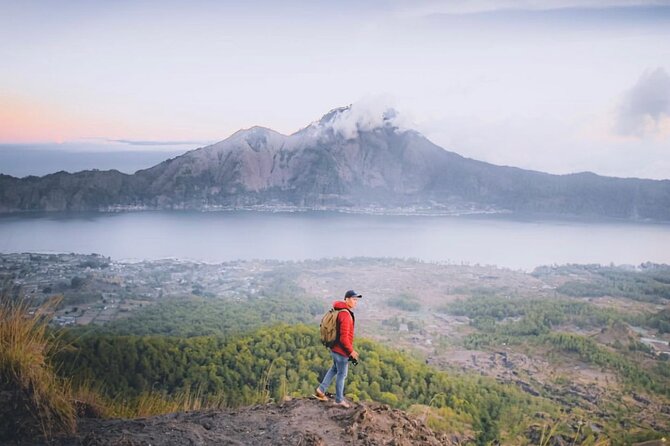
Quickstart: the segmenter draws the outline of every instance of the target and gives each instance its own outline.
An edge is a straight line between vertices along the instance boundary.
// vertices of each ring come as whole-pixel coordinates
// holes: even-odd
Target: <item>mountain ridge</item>
[[[242,129],[222,141],[190,151],[130,175],[114,171],[59,172],[41,177],[16,178],[0,174],[0,212],[41,211],[108,211],[130,209],[187,209],[202,210],[248,208],[360,210],[379,209],[399,209],[450,214],[477,213],[533,213],[560,216],[605,217],[638,220],[670,221],[670,181],[606,177],[587,172],[556,175],[509,166],[500,166],[464,157],[434,144],[417,131],[403,127],[396,111],[391,109],[375,114],[365,114],[351,106],[332,109],[320,119],[287,136],[260,125]]]

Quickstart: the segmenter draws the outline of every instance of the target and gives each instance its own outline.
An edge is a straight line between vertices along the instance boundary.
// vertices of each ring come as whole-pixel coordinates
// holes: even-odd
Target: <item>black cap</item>
[[[364,297],[362,295],[357,293],[353,290],[350,290],[346,291],[344,298],[360,298]]]

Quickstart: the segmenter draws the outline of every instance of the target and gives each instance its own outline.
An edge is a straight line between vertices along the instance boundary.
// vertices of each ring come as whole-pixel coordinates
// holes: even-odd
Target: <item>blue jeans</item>
[[[336,397],[335,399],[337,403],[344,401],[344,384],[348,371],[348,358],[337,353],[330,351],[330,353],[333,359],[333,364],[326,374],[319,387],[320,391],[325,393],[336,375]]]

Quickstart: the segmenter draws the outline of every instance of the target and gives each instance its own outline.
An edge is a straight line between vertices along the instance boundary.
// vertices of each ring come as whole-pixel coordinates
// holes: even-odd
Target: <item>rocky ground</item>
[[[458,445],[465,439],[435,433],[420,420],[412,417],[400,410],[392,409],[385,405],[370,403],[354,404],[348,409],[340,408],[333,403],[307,399],[296,399],[277,404],[260,405],[233,410],[186,412],[132,420],[80,419],[77,436],[55,439],[53,444],[59,445],[106,446],[116,445],[135,446],[190,445],[262,445],[325,446],[356,445],[370,446],[377,445]]]

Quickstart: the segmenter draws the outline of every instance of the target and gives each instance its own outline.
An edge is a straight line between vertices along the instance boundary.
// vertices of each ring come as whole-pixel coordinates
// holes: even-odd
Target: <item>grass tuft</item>
[[[169,395],[156,391],[145,392],[134,398],[130,399],[116,399],[107,401],[105,405],[107,411],[103,417],[122,418],[133,418],[154,416],[171,413],[205,410],[220,409],[226,407],[225,400],[225,394],[204,396],[200,390],[192,391],[188,390]],[[98,395],[103,392],[97,392]]]
[[[72,387],[70,381],[59,378],[49,360],[51,356],[59,347],[59,342],[51,335],[48,326],[53,310],[60,302],[60,298],[51,299],[42,304],[33,314],[29,314],[29,303],[23,299],[13,299],[4,291],[0,297],[0,388],[3,398],[2,405],[4,409],[2,414],[3,422],[0,428],[0,436],[31,435],[35,426],[48,439],[54,432],[73,433],[76,428],[76,413],[72,395]]]

